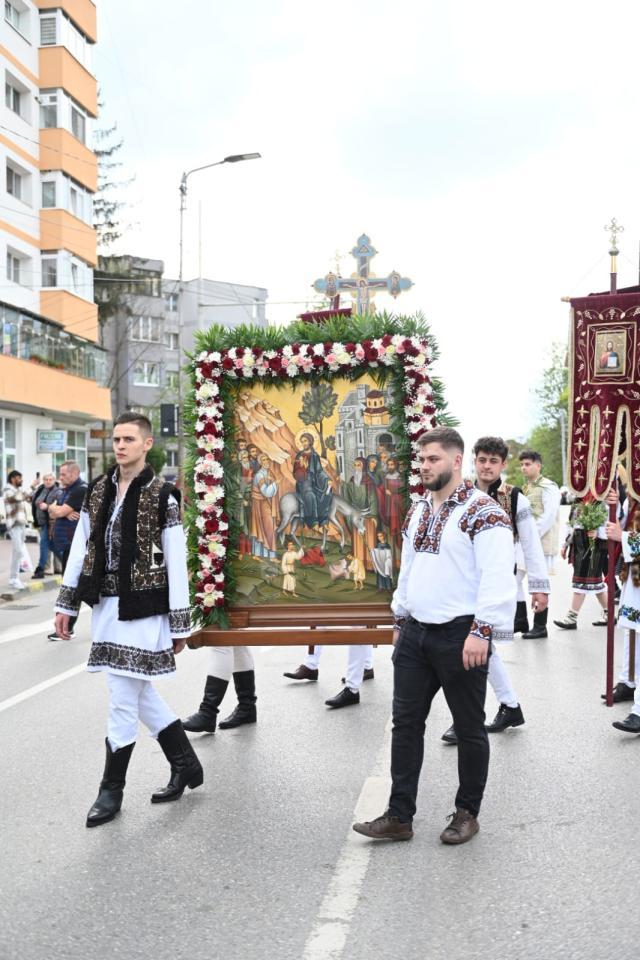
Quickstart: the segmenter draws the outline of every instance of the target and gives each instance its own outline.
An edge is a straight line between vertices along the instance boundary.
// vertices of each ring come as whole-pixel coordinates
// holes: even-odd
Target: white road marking
[[[86,670],[86,660],[83,663],[36,685],[35,685],[20,693],[0,702],[0,713],[48,689],[49,688]]]
[[[303,960],[340,960],[343,954],[351,922],[359,901],[361,890],[367,873],[373,842],[361,837],[350,828],[330,882],[313,927],[305,945]],[[372,775],[365,781],[354,812],[354,820],[369,820],[378,816],[386,809],[390,790],[389,764],[390,758],[391,718],[385,730],[383,742],[377,756]]]
[[[3,630],[0,639],[0,645],[20,639],[25,639],[40,634],[47,634],[53,630],[54,624],[54,615],[52,614],[47,620],[34,624],[15,625]],[[80,612],[78,620],[82,619],[90,613],[84,607]]]

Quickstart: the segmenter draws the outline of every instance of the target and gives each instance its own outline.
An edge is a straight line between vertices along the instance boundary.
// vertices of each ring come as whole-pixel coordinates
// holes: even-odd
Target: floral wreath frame
[[[195,407],[193,414],[195,433],[190,543],[192,557],[198,557],[191,571],[195,581],[192,585],[193,616],[203,624],[227,624],[226,608],[232,526],[225,508],[224,462],[230,422],[225,410],[225,380],[249,383],[255,378],[263,382],[282,383],[319,378],[345,377],[354,379],[366,372],[395,373],[396,386],[402,387],[400,412],[392,429],[397,433],[398,417],[407,439],[404,444],[405,460],[409,462],[407,485],[410,500],[417,500],[423,494],[417,457],[417,439],[425,430],[436,426],[436,403],[429,367],[434,351],[431,339],[425,335],[386,334],[356,342],[297,342],[273,349],[257,347],[235,347],[198,353],[193,360]]]

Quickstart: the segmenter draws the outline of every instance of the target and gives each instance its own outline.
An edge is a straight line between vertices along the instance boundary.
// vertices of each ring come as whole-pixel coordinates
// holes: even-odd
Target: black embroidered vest
[[[171,494],[180,503],[180,494],[172,485],[155,476],[150,467],[146,466],[142,472],[131,481],[121,508],[122,542],[117,576],[120,620],[132,620],[169,613],[168,577],[161,546],[161,533],[165,523],[168,500]],[[91,483],[87,491],[84,507],[89,513],[90,533],[84,562],[76,591],[78,600],[92,606],[99,602],[106,563],[105,534],[116,491],[114,479],[115,467]]]

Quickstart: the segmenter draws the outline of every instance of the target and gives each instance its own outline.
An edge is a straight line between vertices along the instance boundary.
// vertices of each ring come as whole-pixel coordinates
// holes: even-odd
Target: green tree
[[[308,391],[303,395],[301,412],[297,415],[307,427],[312,425],[316,428],[321,444],[320,456],[326,459],[327,449],[323,431],[323,421],[333,415],[338,399],[338,395],[329,383],[319,382],[312,382]]]
[[[155,445],[146,453],[146,461],[153,469],[156,475],[160,475],[167,460],[165,450],[159,445]]]
[[[525,441],[509,440],[509,459],[506,471],[507,482],[522,486],[523,480],[518,458],[522,449],[533,449],[540,453],[543,461],[543,474],[561,485],[563,481],[562,464],[562,443],[561,416],[567,416],[568,404],[568,371],[566,363],[566,346],[561,343],[553,343],[549,351],[549,364],[542,373],[541,381],[534,389],[534,396],[537,402],[538,422]]]

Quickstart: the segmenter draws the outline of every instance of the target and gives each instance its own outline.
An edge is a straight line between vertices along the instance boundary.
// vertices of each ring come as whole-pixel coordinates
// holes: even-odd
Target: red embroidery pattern
[[[424,552],[434,554],[439,553],[442,536],[446,525],[452,513],[457,506],[465,503],[474,493],[476,487],[469,481],[464,481],[442,505],[437,514],[433,515],[431,500],[425,501],[423,511],[414,538],[414,548],[416,552]]]
[[[413,502],[407,513],[401,529],[402,534],[405,535],[407,532],[412,518],[418,506],[418,502]]]
[[[459,529],[468,535],[472,542],[476,535],[485,530],[502,527],[512,530],[512,525],[507,514],[501,509],[491,497],[480,497],[474,501],[464,513],[459,523]]]
[[[471,626],[470,634],[480,639],[491,642],[493,634],[493,629],[491,624],[482,620],[474,619]]]

